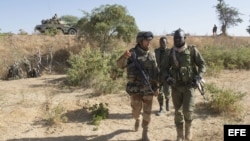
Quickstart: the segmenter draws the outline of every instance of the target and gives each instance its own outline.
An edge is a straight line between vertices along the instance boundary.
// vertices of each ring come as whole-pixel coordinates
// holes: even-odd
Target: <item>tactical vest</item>
[[[179,52],[175,51],[176,56],[176,60],[178,61],[179,66],[176,65],[173,55],[174,49],[172,48],[169,55],[169,59],[171,66],[169,73],[171,77],[173,77],[176,81],[176,85],[186,85],[191,84],[192,81],[194,77],[197,73],[197,70],[195,66],[194,59],[194,46],[188,46],[183,52]]]
[[[149,93],[147,94],[152,94],[148,86],[145,86],[145,81],[140,71],[135,66],[132,61],[128,59],[127,64],[127,77],[128,81],[126,91],[130,94],[138,94],[145,93],[143,94]],[[148,52],[149,51],[144,51],[140,48],[138,46],[130,50],[130,52],[135,52],[136,56],[136,57],[142,68],[149,80],[149,81],[153,80],[157,80],[157,67],[156,63],[155,58],[152,53]],[[152,85],[151,86],[154,90],[154,85]]]

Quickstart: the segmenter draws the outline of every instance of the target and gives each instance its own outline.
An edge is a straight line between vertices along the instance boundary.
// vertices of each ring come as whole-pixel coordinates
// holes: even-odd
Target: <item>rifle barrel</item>
[[[202,95],[205,102],[206,104],[207,102],[207,100],[205,96],[205,92],[204,89],[201,84],[201,81],[197,81],[196,84],[199,91],[201,95]]]

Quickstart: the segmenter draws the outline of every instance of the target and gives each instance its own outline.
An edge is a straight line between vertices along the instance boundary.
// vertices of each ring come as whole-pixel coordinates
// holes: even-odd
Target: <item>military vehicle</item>
[[[45,30],[53,29],[57,29],[57,30],[65,35],[76,35],[77,33],[77,28],[76,28],[73,26],[69,24],[67,24],[59,19],[49,19],[45,20],[42,20],[40,25],[36,25],[34,30],[36,31],[34,32],[39,31],[40,33],[44,33],[47,31]]]

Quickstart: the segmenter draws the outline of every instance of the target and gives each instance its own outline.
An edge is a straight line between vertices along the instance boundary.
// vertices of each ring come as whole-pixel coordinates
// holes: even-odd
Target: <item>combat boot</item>
[[[184,141],[183,130],[183,124],[176,126],[177,134],[177,141]]]
[[[169,111],[170,111],[170,100],[168,98],[166,101],[166,110]]]
[[[142,137],[142,141],[150,141],[149,137],[148,136],[148,127],[143,127]]]
[[[160,106],[160,110],[155,114],[158,116],[159,116],[163,113],[164,113],[163,103],[160,103],[159,106]]]
[[[134,127],[135,128],[135,132],[138,131],[140,123],[140,119],[136,119]]]
[[[185,123],[185,140],[190,141],[192,140],[192,136],[191,123]]]

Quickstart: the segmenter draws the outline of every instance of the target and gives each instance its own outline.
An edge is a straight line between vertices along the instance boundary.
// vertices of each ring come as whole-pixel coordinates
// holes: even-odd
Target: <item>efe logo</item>
[[[250,125],[224,125],[224,141],[231,141],[232,139],[234,140],[245,141],[249,141],[250,135]]]
[[[228,136],[246,136],[246,129],[228,129]]]

